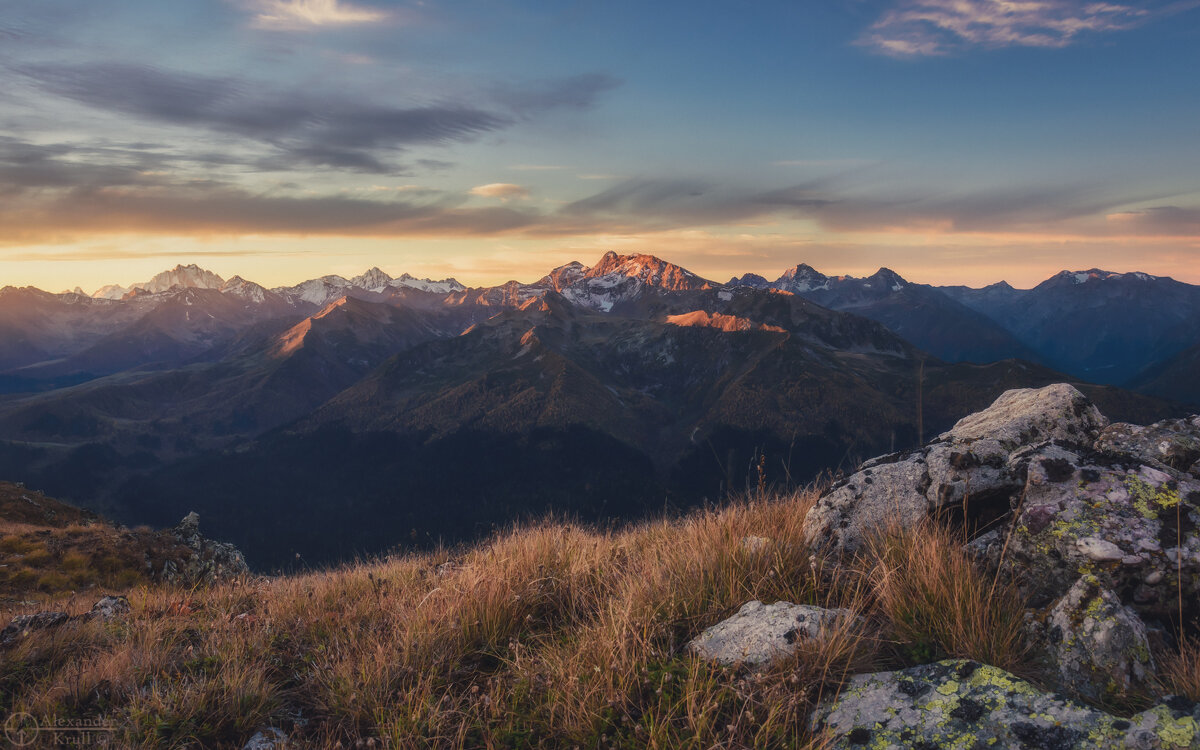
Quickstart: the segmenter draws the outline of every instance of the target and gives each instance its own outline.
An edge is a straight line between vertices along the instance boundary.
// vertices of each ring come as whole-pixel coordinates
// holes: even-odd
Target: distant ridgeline
[[[332,275],[277,289],[183,265],[133,286],[53,294],[30,288],[0,289],[0,475],[97,510],[125,523],[170,524],[195,509],[213,537],[233,541],[256,566],[326,561],[401,545],[472,539],[516,518],[553,512],[586,520],[624,518],[715,500],[760,484],[795,485],[888,450],[913,447],[1009,389],[1073,380],[1112,418],[1143,423],[1181,414],[1200,401],[1200,287],[1142,274],[1066,271],[1027,291],[1002,283],[979,289],[912,284],[885,268],[866,279],[827,277],[802,264],[772,282],[752,274],[718,284],[653,256],[606,254],[594,267],[568,263],[536,282],[480,288],[371,270],[351,280]]]

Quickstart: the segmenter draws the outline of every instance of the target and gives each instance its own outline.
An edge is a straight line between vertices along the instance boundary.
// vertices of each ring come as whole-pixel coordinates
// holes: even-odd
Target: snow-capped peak
[[[672,291],[710,288],[712,284],[684,268],[647,254],[620,255],[609,250],[600,261],[583,275],[583,279],[596,279],[606,277],[624,277],[637,280],[645,284]]]
[[[377,292],[382,291],[387,288],[393,280],[391,276],[377,267],[373,267],[362,274],[351,279],[350,283],[355,286],[368,291]]]
[[[154,293],[166,291],[176,286],[187,288],[220,289],[224,282],[223,278],[212,272],[201,268],[195,264],[179,265],[172,269],[158,274],[149,281],[135,285]]]
[[[1140,272],[1117,273],[1094,268],[1084,271],[1062,271],[1053,278],[1069,281],[1073,285],[1084,284],[1093,281],[1117,280],[1127,278],[1142,281],[1151,281],[1159,278],[1148,274]]]
[[[117,300],[122,299],[132,289],[116,284],[110,284],[102,287],[91,295],[94,298]]]
[[[220,289],[223,294],[228,294],[255,303],[261,303],[265,301],[268,293],[266,289],[260,285],[235,275],[224,283]]]
[[[152,293],[159,293],[175,287],[189,288],[220,289],[225,282],[219,275],[193,264],[184,265],[180,264],[174,268],[160,273],[148,281],[135,283],[127,287],[116,284],[107,285],[94,292],[92,297],[110,299],[121,299],[135,290]]]

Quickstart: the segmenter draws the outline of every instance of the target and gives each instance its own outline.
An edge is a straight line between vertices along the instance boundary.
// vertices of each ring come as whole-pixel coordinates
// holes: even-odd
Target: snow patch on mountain
[[[390,280],[390,286],[394,288],[405,287],[441,294],[465,291],[466,287],[452,277],[440,280],[434,280],[426,278],[422,279],[416,278],[404,272],[400,277]]]

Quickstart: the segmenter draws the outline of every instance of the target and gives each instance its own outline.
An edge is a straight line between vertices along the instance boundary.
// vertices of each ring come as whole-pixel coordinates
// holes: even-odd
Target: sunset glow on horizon
[[[771,278],[802,261],[827,274],[867,275],[884,265],[917,283],[1031,286],[1061,270],[1140,271],[1200,284],[1200,105],[1193,74],[1200,66],[1200,4],[1159,1],[1130,5],[1051,0],[1013,5],[992,0],[856,0],[844,3],[569,3],[547,10],[526,2],[394,2],[386,0],[197,0],[168,4],[127,0],[96,6],[61,0],[14,0],[0,21],[0,284],[59,290],[138,282],[181,262],[279,287],[324,274],[355,275],[371,267],[478,286],[536,278],[572,259],[591,264],[606,251],[652,253],[718,282],[750,271]]]

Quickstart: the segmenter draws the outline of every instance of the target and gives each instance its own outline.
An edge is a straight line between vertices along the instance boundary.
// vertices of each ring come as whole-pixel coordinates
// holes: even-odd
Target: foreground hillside
[[[1143,427],[1112,425],[1075,389],[1059,384],[1039,391],[1012,391],[921,450],[880,458],[828,489],[775,497],[762,488],[728,507],[607,531],[551,522],[511,530],[471,549],[410,555],[276,579],[242,577],[205,587],[155,586],[128,590],[128,612],[119,600],[88,611],[98,592],[55,602],[62,612],[22,619],[0,636],[0,710],[84,724],[99,725],[119,747],[241,747],[251,740],[287,739],[287,747],[871,747],[1200,748],[1200,642],[1194,617],[1200,553],[1200,419]]]
[[[239,580],[202,590],[162,588],[130,592],[131,614],[119,623],[88,622],[76,628],[32,634],[5,654],[0,695],[9,696],[1,710],[81,718],[104,718],[119,728],[118,743],[136,746],[238,746],[263,726],[282,727],[300,747],[355,746],[359,738],[388,738],[393,746],[496,747],[616,747],[802,746],[808,741],[807,714],[822,696],[835,691],[848,672],[908,664],[943,655],[978,659],[1028,673],[1015,590],[975,574],[950,535],[930,529],[898,537],[847,571],[834,572],[811,558],[800,531],[814,493],[744,502],[733,507],[607,534],[556,523],[515,531],[457,557],[444,553],[404,557],[295,577]],[[683,643],[752,599],[850,607],[878,619],[879,630],[868,635],[846,632],[750,678],[679,653]],[[770,536],[770,548],[755,552],[743,539]],[[91,600],[67,600],[65,609],[86,609]],[[916,590],[928,601],[914,607],[905,600]],[[915,632],[916,622],[929,623],[931,632]]]

